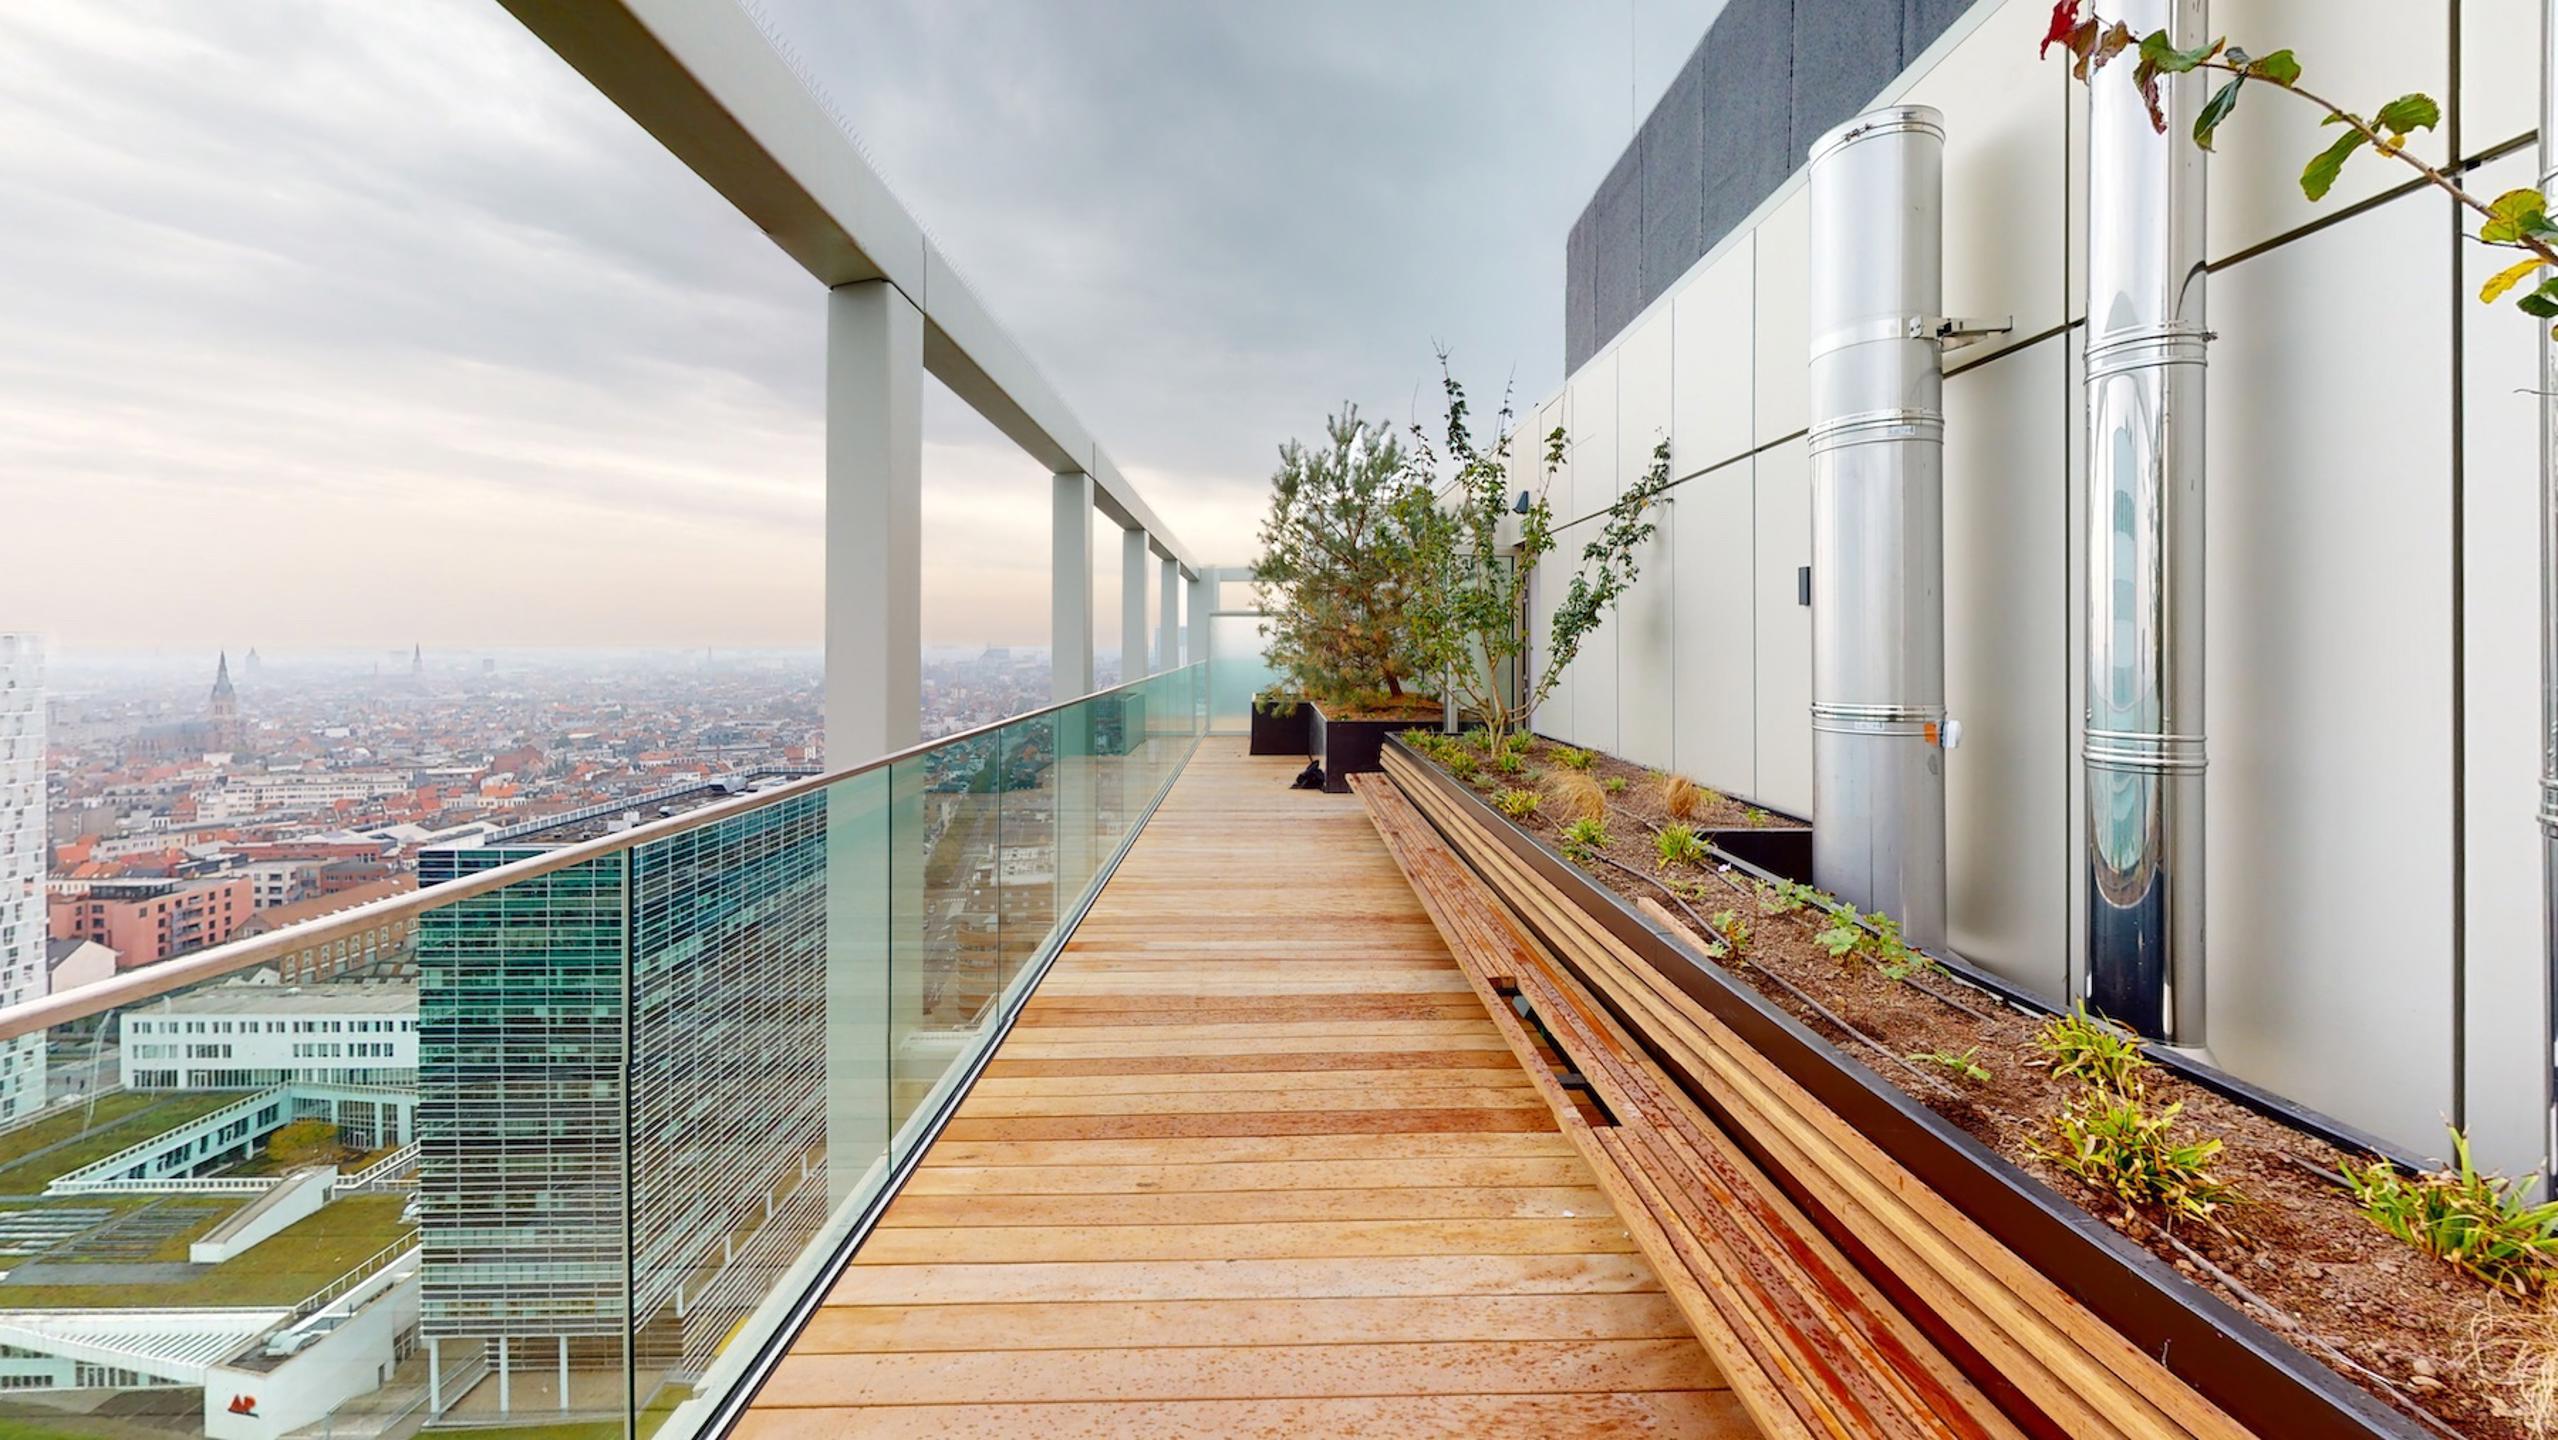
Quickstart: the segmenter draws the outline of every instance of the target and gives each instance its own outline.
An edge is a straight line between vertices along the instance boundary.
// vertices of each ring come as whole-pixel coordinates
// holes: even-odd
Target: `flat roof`
[[[242,984],[226,985],[175,997],[129,1011],[132,1018],[310,1014],[379,1014],[415,1010],[418,987],[412,982],[374,982],[295,986]]]

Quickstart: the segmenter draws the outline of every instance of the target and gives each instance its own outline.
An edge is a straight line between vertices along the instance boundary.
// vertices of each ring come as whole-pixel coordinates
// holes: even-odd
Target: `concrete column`
[[[557,1338],[558,1393],[558,1408],[564,1412],[570,1408],[569,1395],[570,1377],[569,1346],[567,1337],[563,1334]]]
[[[1060,703],[1089,694],[1095,687],[1093,663],[1093,576],[1092,572],[1093,482],[1087,473],[1054,475],[1052,519],[1052,699]]]
[[[511,1413],[511,1375],[509,1337],[500,1335],[497,1344],[497,1372],[500,1415]]]
[[[1167,557],[1161,560],[1159,570],[1159,610],[1156,669],[1166,671],[1176,668],[1181,664],[1181,595],[1182,583],[1177,560]]]
[[[826,760],[830,768],[844,768],[917,743],[920,737],[920,568],[922,328],[920,312],[892,284],[869,281],[833,288],[827,299],[825,635]]]
[[[1121,683],[1127,683],[1152,673],[1148,653],[1149,636],[1146,597],[1150,548],[1145,530],[1132,528],[1123,532],[1121,659]]]

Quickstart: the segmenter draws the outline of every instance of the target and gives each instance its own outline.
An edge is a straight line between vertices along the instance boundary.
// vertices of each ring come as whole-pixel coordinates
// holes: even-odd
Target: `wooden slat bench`
[[[1584,1145],[1652,1261],[1767,1434],[2048,1434],[2076,1437],[2239,1437],[2251,1433],[1927,1187],[1523,863],[1401,754],[1389,752],[1384,773],[1360,785],[1371,814],[1470,978],[1490,992],[1522,995],[1617,1123],[1564,1125]],[[1870,1275],[1840,1251],[1767,1170],[1852,1235]],[[1650,1058],[1654,1052],[1676,1066],[1712,1100],[1712,1116]],[[1548,1088],[1548,1101],[1587,1115],[1558,1081]],[[1534,1045],[1534,1031],[1521,1022],[1511,1043]]]

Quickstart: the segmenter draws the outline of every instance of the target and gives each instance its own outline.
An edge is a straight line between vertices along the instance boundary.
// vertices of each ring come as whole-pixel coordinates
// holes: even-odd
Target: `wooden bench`
[[[1355,781],[1372,818],[1455,954],[1612,1195],[1641,1248],[1767,1435],[1959,1436],[2034,1433],[2086,1437],[2240,1437],[2250,1433],[1931,1191],[1529,868],[1400,754],[1389,753],[1384,774]],[[1849,1231],[1866,1268],[1861,1270],[1791,1196],[1799,1195]],[[1650,1057],[1657,1053],[1711,1088],[1712,1115]]]

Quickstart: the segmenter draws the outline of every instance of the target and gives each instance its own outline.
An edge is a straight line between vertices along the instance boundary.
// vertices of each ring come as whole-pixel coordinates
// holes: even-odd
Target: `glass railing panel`
[[[1259,632],[1260,616],[1231,614],[1210,616],[1207,629],[1209,662],[1206,677],[1212,689],[1209,698],[1210,729],[1218,733],[1241,733],[1248,730],[1252,697],[1275,681],[1276,672],[1266,660],[1265,639]]]
[[[322,921],[306,944],[255,940],[179,960],[204,981],[0,1044],[0,1434],[34,1436],[389,1436],[414,1433],[690,1437],[711,1429],[960,1090],[1109,864],[1188,757],[1204,724],[1205,667],[1190,666],[1051,712],[934,746],[827,785],[650,822],[603,813],[420,858],[424,892],[394,919]]]

